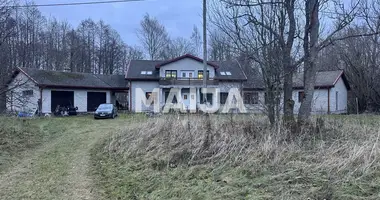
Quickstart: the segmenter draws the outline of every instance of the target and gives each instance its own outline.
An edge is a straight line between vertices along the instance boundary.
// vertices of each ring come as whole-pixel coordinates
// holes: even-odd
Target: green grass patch
[[[47,141],[58,136],[62,131],[62,129],[50,119],[21,119],[17,118],[1,117],[0,120],[0,171],[6,169],[9,165],[15,158],[20,156],[23,151],[34,148]]]

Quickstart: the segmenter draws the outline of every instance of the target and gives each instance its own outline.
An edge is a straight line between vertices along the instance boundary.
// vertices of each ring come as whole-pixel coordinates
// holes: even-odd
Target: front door
[[[184,109],[186,109],[184,110],[190,109],[190,94],[188,93],[182,93],[183,108]]]

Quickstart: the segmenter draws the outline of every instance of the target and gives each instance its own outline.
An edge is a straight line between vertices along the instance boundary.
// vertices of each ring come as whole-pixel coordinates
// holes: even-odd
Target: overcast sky
[[[69,6],[45,7],[41,7],[39,8],[43,15],[47,17],[51,16],[61,20],[66,20],[75,27],[84,19],[91,18],[96,21],[101,19],[118,31],[125,42],[130,45],[134,45],[139,43],[135,33],[140,21],[146,13],[157,18],[164,25],[171,36],[175,37],[177,36],[190,37],[192,31],[193,25],[201,26],[202,18],[201,19],[202,9],[202,0],[144,0],[146,1],[105,4]],[[82,2],[96,1],[94,0],[35,0],[36,4]]]

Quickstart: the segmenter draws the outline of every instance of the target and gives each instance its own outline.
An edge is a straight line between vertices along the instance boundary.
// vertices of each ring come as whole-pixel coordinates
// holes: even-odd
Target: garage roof
[[[125,80],[123,75],[103,75],[87,73],[68,72],[56,71],[43,70],[32,68],[17,68],[13,76],[14,78],[18,73],[22,72],[37,84],[41,87],[69,88],[96,89],[124,90],[128,88]]]

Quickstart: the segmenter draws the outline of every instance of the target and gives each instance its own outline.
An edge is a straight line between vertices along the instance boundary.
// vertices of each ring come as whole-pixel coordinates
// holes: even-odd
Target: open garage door
[[[60,107],[70,107],[74,106],[74,91],[51,91],[51,111],[54,113],[59,104]]]
[[[106,103],[106,92],[88,92],[87,95],[87,110],[88,112],[92,112],[95,111],[97,107],[101,104]]]

